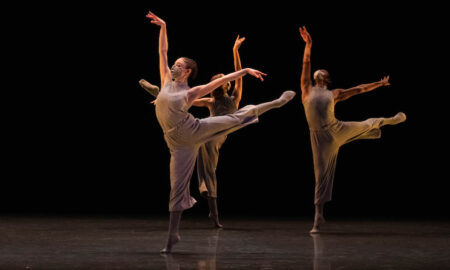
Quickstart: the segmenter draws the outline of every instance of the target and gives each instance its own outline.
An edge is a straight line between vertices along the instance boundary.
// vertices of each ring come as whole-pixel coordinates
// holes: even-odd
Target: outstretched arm
[[[389,80],[389,76],[384,77],[384,78],[377,82],[365,84],[358,85],[358,86],[347,89],[338,89],[332,90],[332,91],[334,98],[335,103],[345,100],[355,95],[363,93],[369,92],[377,88],[382,86],[386,86],[390,85]]]
[[[192,102],[192,106],[201,107],[206,107],[210,108],[212,104],[212,98],[199,98],[201,99],[197,99]]]
[[[155,24],[159,26],[160,26],[159,45],[159,63],[160,69],[161,87],[163,87],[167,81],[168,82],[171,78],[170,71],[168,64],[168,59],[167,55],[168,47],[168,43],[166,29],[166,23],[161,19],[151,12],[149,10],[149,13],[145,16],[150,19],[151,19],[151,23]]]
[[[241,45],[245,40],[245,37],[240,38],[239,35],[238,35],[234,45],[233,50],[234,63],[235,71],[238,71],[242,69],[242,67],[239,53],[239,49]],[[234,96],[235,103],[237,108],[239,107],[239,104],[241,100],[242,96],[243,81],[242,77],[236,80],[235,81],[235,87],[233,91],[232,96]]]
[[[311,75],[311,55],[312,39],[305,26],[299,28],[301,37],[306,42],[305,47],[303,59],[303,64],[301,78],[302,102],[305,98],[306,98],[309,93],[311,88],[312,88]]]
[[[268,75],[257,70],[249,68],[246,68],[226,75],[222,77],[210,82],[207,84],[194,87],[189,90],[187,94],[188,103],[192,105],[193,101],[213,91],[213,90],[227,82],[235,80],[247,74],[249,74],[255,77],[261,79],[259,80],[264,81],[263,76]]]

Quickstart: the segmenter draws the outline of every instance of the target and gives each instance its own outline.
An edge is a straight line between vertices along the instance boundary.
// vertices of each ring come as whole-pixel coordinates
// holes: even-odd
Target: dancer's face
[[[186,77],[186,80],[189,75],[191,71],[191,69],[186,68],[186,64],[183,59],[179,58],[181,59],[177,59],[173,66],[172,65],[171,72],[172,78],[175,79]]]
[[[231,84],[232,83],[228,82],[224,84],[220,87],[224,90],[224,94],[225,93],[230,90],[231,86]]]

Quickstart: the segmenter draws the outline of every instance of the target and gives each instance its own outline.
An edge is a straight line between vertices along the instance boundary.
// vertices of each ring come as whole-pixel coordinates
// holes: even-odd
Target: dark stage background
[[[3,118],[2,169],[0,213],[119,214],[136,214],[153,215],[166,214],[169,191],[169,155],[148,94],[138,86],[141,77],[159,85],[158,54],[158,28],[144,17],[149,9],[167,22],[170,65],[180,56],[192,57],[199,63],[199,76],[194,84],[204,84],[216,73],[233,71],[232,47],[238,33],[247,38],[240,50],[243,66],[259,69],[269,74],[263,83],[250,76],[245,77],[242,105],[259,103],[276,98],[285,90],[291,89],[300,94],[299,82],[304,45],[297,29],[305,24],[313,38],[312,69],[325,68],[332,74],[333,86],[343,88],[376,81],[389,74],[392,85],[355,97],[336,106],[336,117],[342,120],[363,120],[370,117],[391,116],[402,110],[409,118],[404,124],[382,128],[382,139],[353,142],[343,147],[338,158],[333,201],[327,204],[327,216],[344,217],[422,218],[448,218],[447,201],[446,150],[446,82],[438,66],[447,61],[440,38],[439,7],[407,6],[397,8],[381,3],[359,5],[289,4],[276,1],[278,5],[253,4],[242,7],[239,3],[223,2],[221,6],[178,3],[157,4],[67,5],[17,7],[8,27],[4,63],[7,67]],[[287,106],[263,115],[258,123],[231,134],[222,149],[218,171],[219,185],[219,209],[223,215],[247,215],[309,217],[313,214],[314,177],[308,127],[298,94]],[[207,203],[198,195],[196,171],[191,182],[192,195],[200,201],[189,213],[207,214]],[[192,108],[192,113],[199,117],[208,117],[207,109]]]

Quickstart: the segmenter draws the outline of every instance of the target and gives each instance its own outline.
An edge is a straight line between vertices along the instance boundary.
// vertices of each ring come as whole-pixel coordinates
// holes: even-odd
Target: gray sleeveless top
[[[187,111],[190,107],[187,101],[187,91],[190,89],[187,83],[180,83],[173,81],[168,81],[162,88],[157,97],[155,105],[156,106],[155,110],[158,121],[164,132],[166,132],[171,129],[177,126],[181,122],[187,118],[192,118],[192,115]]]
[[[307,120],[310,130],[318,130],[325,129],[329,126],[337,122],[334,111],[334,99],[333,94],[330,90],[320,87],[314,86],[308,96],[303,103]]]
[[[236,104],[233,96],[230,97],[227,93],[225,95],[219,98],[214,98],[214,101],[212,105],[212,111],[210,111],[210,115],[213,116],[219,116],[233,113],[237,111]]]

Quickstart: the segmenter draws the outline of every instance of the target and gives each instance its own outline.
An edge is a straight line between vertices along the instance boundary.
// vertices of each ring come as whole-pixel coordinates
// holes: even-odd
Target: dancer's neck
[[[323,88],[324,89],[328,89],[326,84],[317,83],[316,82],[315,87]]]
[[[172,81],[180,85],[187,85],[187,80],[182,78],[175,78],[177,79],[173,79]]]

